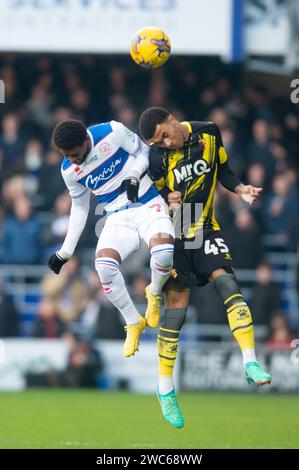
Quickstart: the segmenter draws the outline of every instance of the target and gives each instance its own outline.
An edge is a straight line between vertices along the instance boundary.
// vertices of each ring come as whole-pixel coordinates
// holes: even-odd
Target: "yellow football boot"
[[[156,328],[158,326],[160,318],[160,312],[162,297],[159,295],[152,294],[150,290],[150,284],[146,287],[145,291],[145,295],[147,299],[148,303],[147,309],[145,315],[146,322],[148,326],[152,328]]]
[[[145,331],[146,323],[146,322],[145,318],[140,315],[139,316],[139,322],[135,324],[128,324],[124,327],[126,332],[126,339],[124,344],[123,353],[125,357],[129,357],[135,354],[135,353],[138,349],[139,345],[139,337],[142,332]]]

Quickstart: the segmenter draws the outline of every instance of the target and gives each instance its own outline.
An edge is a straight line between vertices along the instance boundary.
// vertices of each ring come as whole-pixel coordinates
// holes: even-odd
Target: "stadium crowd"
[[[5,104],[0,105],[0,188],[1,194],[0,223],[0,261],[2,265],[45,265],[50,254],[60,247],[66,233],[71,202],[60,173],[61,158],[53,148],[50,141],[53,128],[59,121],[70,118],[80,119],[89,124],[115,119],[137,132],[138,116],[147,106],[165,106],[180,119],[213,121],[219,126],[231,166],[243,181],[264,188],[263,195],[254,207],[248,208],[238,197],[219,186],[217,191],[216,216],[225,233],[236,267],[243,269],[258,269],[257,281],[253,287],[252,306],[255,323],[280,328],[288,325],[282,306],[280,289],[273,280],[271,266],[265,261],[269,248],[285,252],[299,253],[299,196],[298,192],[299,148],[299,109],[285,96],[271,96],[260,83],[247,79],[240,66],[224,65],[215,59],[185,58],[172,58],[168,66],[150,72],[132,64],[125,57],[65,56],[25,56],[6,54],[0,60],[0,77],[5,83]],[[86,330],[90,335],[104,338],[123,337],[122,326],[118,314],[105,298],[93,267],[92,254],[96,245],[95,225],[97,221],[94,200],[88,222],[74,258],[67,264],[59,277],[47,273],[41,283],[41,296],[37,305],[37,318],[32,334],[38,337],[59,337],[75,325]],[[147,280],[148,250],[143,249],[123,267],[134,298],[142,313],[145,307],[143,293]],[[208,288],[194,290],[190,317],[195,321],[205,323],[226,323],[225,315],[217,303],[218,298],[211,299]],[[15,336],[20,334],[17,312],[10,316],[12,309],[11,300],[5,292],[5,278],[0,288],[0,336]],[[80,264],[89,268],[83,272],[79,268]]]

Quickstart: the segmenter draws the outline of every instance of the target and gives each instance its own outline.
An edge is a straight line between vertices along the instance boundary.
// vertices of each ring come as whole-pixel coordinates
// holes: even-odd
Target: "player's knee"
[[[183,308],[175,308],[173,309],[165,309],[165,311],[161,319],[161,328],[164,328],[168,330],[176,331],[180,331],[185,319],[187,311],[187,309]]]
[[[101,282],[103,285],[113,281],[113,278],[118,274],[119,270],[119,262],[112,258],[102,257],[98,257],[95,261],[95,267],[98,274]]]
[[[189,300],[190,290],[184,286],[176,285],[174,286],[172,282],[167,283],[165,291],[165,309],[187,309],[189,304]]]
[[[173,267],[173,260],[174,246],[170,244],[162,244],[156,246],[151,249],[151,261],[150,263],[151,269],[166,273],[170,273]]]
[[[224,274],[215,278],[214,282],[214,286],[221,297],[225,303],[232,297],[234,297],[230,300],[230,304],[238,301],[242,295],[239,288],[236,278],[234,274]]]

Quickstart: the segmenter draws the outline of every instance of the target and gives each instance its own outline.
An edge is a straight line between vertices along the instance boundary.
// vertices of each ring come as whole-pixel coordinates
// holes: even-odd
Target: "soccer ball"
[[[169,59],[171,48],[171,44],[167,35],[161,30],[155,27],[147,27],[137,32],[131,43],[130,52],[132,58],[136,64],[146,68],[156,68],[161,66]]]

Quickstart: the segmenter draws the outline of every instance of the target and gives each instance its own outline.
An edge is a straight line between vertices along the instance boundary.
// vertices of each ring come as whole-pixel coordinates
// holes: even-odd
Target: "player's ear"
[[[167,118],[169,122],[173,123],[174,122],[176,121],[176,117],[172,114],[169,114]]]

